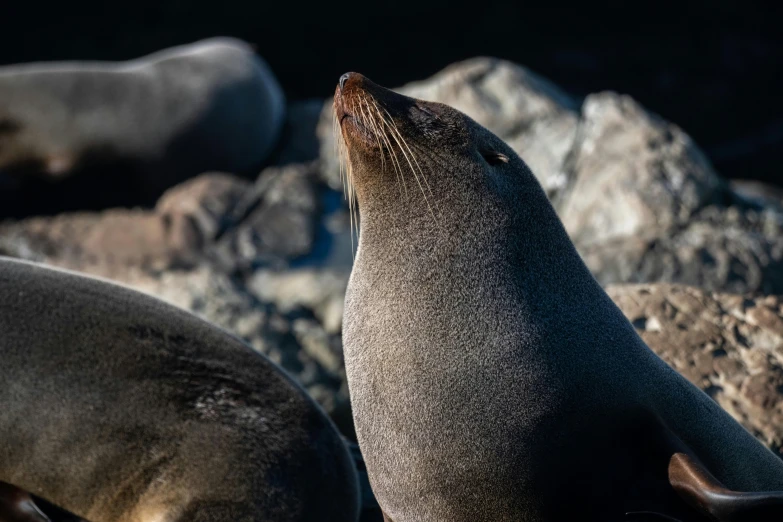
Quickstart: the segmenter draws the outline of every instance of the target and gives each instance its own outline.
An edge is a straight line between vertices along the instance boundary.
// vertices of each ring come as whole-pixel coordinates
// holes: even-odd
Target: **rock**
[[[111,210],[100,213],[88,213],[66,214],[50,218],[31,218],[18,223],[8,223],[0,225],[0,254],[36,261],[107,277],[121,275],[131,267],[144,267],[155,270],[163,270],[175,263],[176,259],[186,257],[194,246],[192,237],[186,234],[176,235],[166,224],[165,220],[152,212],[140,210]]]
[[[214,252],[225,266],[250,267],[261,264],[285,265],[289,261],[306,256],[313,249],[316,231],[316,224],[320,216],[320,191],[315,164],[293,164],[283,167],[271,167],[263,171],[256,182],[235,209],[229,212],[224,229],[219,233]]]
[[[599,282],[605,285],[612,283],[672,282],[697,286],[709,291],[779,293],[783,293],[783,215],[770,209],[761,212],[747,208],[710,206],[696,214],[688,223],[662,234],[658,229],[640,232],[637,236],[578,246],[581,255]]]
[[[154,211],[163,218],[171,229],[184,236],[193,236],[193,245],[201,250],[216,240],[226,226],[227,222],[242,204],[254,185],[250,182],[230,174],[216,172],[203,174],[192,180],[180,184],[167,191],[158,201]]]
[[[722,293],[713,293],[686,286],[663,284],[609,286],[607,291],[651,349],[690,381],[704,390],[746,428],[783,457],[783,299],[777,296],[746,296]]]
[[[569,158],[568,177],[571,181],[558,205],[559,214],[569,234],[576,243],[586,245],[618,237],[627,237],[651,230],[663,236],[674,227],[688,222],[699,209],[715,201],[721,196],[722,182],[691,138],[677,127],[647,112],[629,97],[610,93],[588,95],[583,105],[577,140]]]
[[[320,187],[312,164],[296,164],[280,168],[270,168],[263,171],[255,184],[229,174],[207,173],[172,188],[161,197],[154,210],[135,210],[115,209],[102,212],[62,214],[51,218],[31,218],[0,223],[0,253],[111,277],[131,266],[160,271],[193,264],[200,260],[209,259],[221,264],[225,271],[271,264],[280,267],[309,254],[314,248],[317,225],[321,216]]]
[[[209,173],[184,183],[165,193],[154,211],[138,209],[113,209],[102,212],[63,214],[54,217],[34,218],[0,224],[0,253],[111,278],[119,277],[132,268],[161,271],[174,267],[194,264],[203,255],[207,245],[215,240],[222,221],[248,191],[251,184],[234,176],[218,173]]]
[[[409,84],[395,90],[406,95],[450,105],[462,111],[503,139],[526,160],[549,194],[556,193],[566,185],[565,174],[562,170],[564,160],[572,146],[577,128],[579,103],[551,83],[525,68],[507,61],[491,58],[476,58],[454,64],[426,80]],[[333,134],[332,100],[325,104],[318,128],[323,174],[331,188],[338,190],[342,188]]]
[[[301,307],[311,309],[326,331],[331,334],[337,334],[341,332],[345,291],[350,273],[350,266],[342,269],[319,268],[311,267],[284,271],[262,270],[257,271],[248,280],[249,289],[263,301],[275,303],[278,308],[285,312]]]

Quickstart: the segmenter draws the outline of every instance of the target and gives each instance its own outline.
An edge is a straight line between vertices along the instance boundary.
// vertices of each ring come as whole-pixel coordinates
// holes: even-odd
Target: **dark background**
[[[217,35],[234,35],[256,44],[277,75],[290,99],[329,96],[340,73],[354,69],[389,87],[429,76],[452,62],[477,55],[497,56],[525,64],[576,95],[608,89],[630,94],[649,108],[683,127],[706,150],[718,170],[727,177],[764,179],[783,185],[778,162],[783,139],[783,11],[779,1],[685,0],[678,2],[586,2],[569,6],[547,2],[505,2],[486,0],[459,3],[447,1],[402,1],[382,3],[352,1],[304,2],[145,0],[130,2],[46,2],[3,0],[3,28],[0,32],[0,63],[68,59],[129,59],[169,46]]]

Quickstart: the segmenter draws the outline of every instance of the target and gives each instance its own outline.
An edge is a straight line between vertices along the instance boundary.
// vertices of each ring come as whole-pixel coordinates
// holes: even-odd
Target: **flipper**
[[[8,483],[0,482],[0,522],[50,522],[50,520],[38,507],[29,493]]]
[[[737,492],[728,489],[710,473],[703,465],[684,453],[675,453],[670,460],[668,470],[670,483],[679,496],[694,508],[718,522],[783,522],[783,492]]]

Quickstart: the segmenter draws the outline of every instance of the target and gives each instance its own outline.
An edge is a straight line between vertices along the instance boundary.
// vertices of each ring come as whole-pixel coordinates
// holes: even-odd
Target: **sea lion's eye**
[[[497,165],[509,163],[509,157],[502,153],[492,150],[485,150],[480,152],[486,162],[493,166]]]

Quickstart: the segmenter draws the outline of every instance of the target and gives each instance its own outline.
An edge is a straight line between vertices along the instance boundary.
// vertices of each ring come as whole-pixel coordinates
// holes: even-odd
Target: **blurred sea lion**
[[[0,257],[0,520],[33,521],[45,519],[30,493],[91,522],[122,522],[357,521],[359,496],[356,472],[350,453],[330,419],[305,392],[271,362],[229,334],[187,312],[146,295],[105,281],[39,265]]]
[[[138,59],[122,62],[97,62],[83,61],[24,64],[0,67],[0,173],[21,178],[26,186],[27,205],[35,204],[39,191],[52,190],[51,198],[64,197],[87,199],[91,196],[102,205],[145,203],[150,205],[168,186],[210,169],[242,174],[256,173],[275,146],[284,121],[285,101],[281,88],[266,63],[244,41],[220,37],[171,48]],[[81,175],[88,178],[66,197],[61,192],[67,184],[50,185]],[[77,210],[65,204],[57,210]],[[0,210],[3,215],[14,214],[6,208]]]

